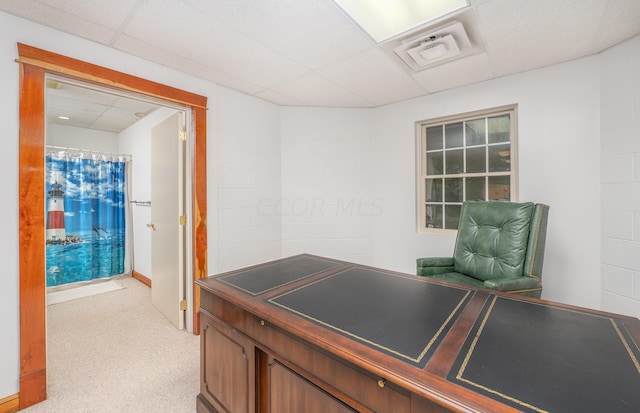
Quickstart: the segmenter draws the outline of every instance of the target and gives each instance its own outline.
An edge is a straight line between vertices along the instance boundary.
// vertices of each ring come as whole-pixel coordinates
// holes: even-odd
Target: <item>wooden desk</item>
[[[199,413],[229,412],[292,413],[374,412],[410,413],[427,412],[640,412],[640,321],[633,318],[539,300],[480,290],[326,258],[304,254],[196,281],[201,288],[201,387],[196,406]]]

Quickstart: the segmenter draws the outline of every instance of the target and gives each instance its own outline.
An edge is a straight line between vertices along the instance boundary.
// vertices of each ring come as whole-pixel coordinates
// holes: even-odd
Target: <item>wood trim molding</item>
[[[19,406],[23,409],[46,399],[46,293],[44,235],[44,207],[45,203],[44,178],[45,110],[44,106],[45,76],[50,73],[78,79],[111,88],[133,92],[185,105],[191,109],[194,125],[194,158],[192,162],[192,227],[193,241],[192,245],[193,281],[207,276],[206,127],[206,113],[207,97],[201,96],[124,73],[18,43],[20,79],[19,184],[19,209],[20,339],[20,389]],[[194,286],[192,299],[193,305],[194,334],[199,334],[199,288]]]
[[[15,395],[8,396],[0,399],[0,413],[13,413],[19,411],[19,394],[13,394]]]
[[[52,72],[106,86],[111,86],[121,89],[159,98],[193,107],[207,108],[207,98],[202,96],[127,74],[51,52],[20,43],[18,43],[19,58],[18,62],[42,68],[48,72]]]
[[[44,70],[38,67],[21,65],[20,89],[19,172],[19,235],[20,313],[20,409],[44,400],[46,396],[46,319],[44,229],[44,123]]]
[[[132,270],[132,278],[133,278],[139,281],[151,289],[152,283],[151,279],[138,272],[134,270],[133,272]]]
[[[196,139],[194,150],[196,154],[192,170],[192,177],[194,197],[192,204],[193,229],[192,234],[192,243],[195,247],[192,259],[192,265],[194,273],[194,281],[208,276],[207,259],[207,223],[206,219],[207,211],[207,195],[206,180],[198,177],[207,177],[206,160],[206,155],[207,144],[206,139]],[[206,109],[193,107],[192,111],[193,127],[196,136],[206,136]],[[192,303],[193,319],[193,334],[200,335],[200,287],[193,282],[193,299]],[[202,244],[206,248],[200,248]],[[199,202],[195,202],[196,198]]]

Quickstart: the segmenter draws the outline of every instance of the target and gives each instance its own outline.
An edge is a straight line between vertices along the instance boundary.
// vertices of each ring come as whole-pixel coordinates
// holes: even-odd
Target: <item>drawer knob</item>
[[[386,383],[386,380],[382,378],[383,379],[378,380],[378,385],[380,388],[384,388]]]
[[[262,326],[266,325],[266,321],[265,320],[261,320],[260,323]]]

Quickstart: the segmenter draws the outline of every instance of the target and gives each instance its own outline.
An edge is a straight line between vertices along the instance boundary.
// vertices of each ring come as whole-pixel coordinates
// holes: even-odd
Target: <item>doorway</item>
[[[192,314],[185,310],[190,296],[187,291],[190,261],[182,258],[189,252],[184,235],[187,231],[185,201],[190,195],[190,185],[185,185],[190,158],[186,157],[193,139],[188,139],[191,111],[186,107],[135,94],[120,92],[58,76],[47,75],[45,99],[46,135],[47,237],[46,242],[47,298],[61,290],[61,295],[75,297],[96,291],[96,283],[106,286],[110,277],[132,274],[151,288],[153,305],[179,329],[192,330]],[[184,223],[178,221],[178,216],[185,217]]]
[[[19,404],[22,409],[46,399],[46,317],[44,239],[45,234],[44,215],[44,134],[45,130],[44,105],[45,78],[47,74],[65,76],[126,92],[132,92],[184,105],[192,110],[193,151],[190,171],[192,196],[189,211],[192,248],[190,256],[193,281],[207,276],[206,200],[206,112],[207,98],[140,78],[19,43],[20,85],[19,178],[19,253],[20,289],[20,383]],[[193,315],[193,333],[199,335],[199,289],[194,285],[189,310]]]

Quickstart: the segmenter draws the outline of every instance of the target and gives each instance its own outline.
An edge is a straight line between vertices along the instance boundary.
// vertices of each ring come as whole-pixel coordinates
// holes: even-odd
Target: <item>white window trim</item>
[[[511,104],[482,110],[418,121],[415,123],[416,137],[415,143],[416,163],[416,227],[417,233],[449,235],[456,235],[458,230],[437,228],[428,228],[424,227],[425,206],[426,156],[427,158],[425,137],[422,133],[424,128],[434,126],[464,121],[482,117],[491,117],[511,112],[511,138],[510,142],[511,158],[510,185],[511,201],[516,203],[519,199],[518,176],[518,104]],[[503,173],[489,173],[480,174],[464,173],[456,175],[447,175],[448,177],[461,176],[481,176],[504,175]]]

